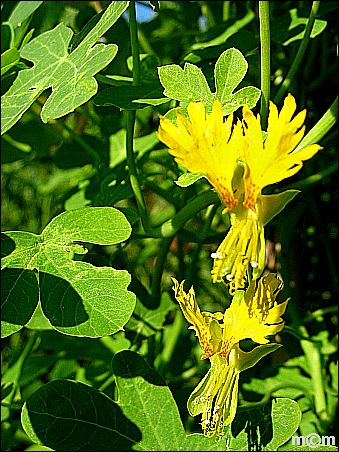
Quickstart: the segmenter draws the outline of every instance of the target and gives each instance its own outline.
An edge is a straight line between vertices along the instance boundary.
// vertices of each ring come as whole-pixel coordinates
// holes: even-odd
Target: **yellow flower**
[[[169,147],[169,153],[173,155],[176,161],[191,172],[204,174],[216,190],[230,215],[231,227],[227,235],[216,251],[212,255],[214,262],[211,273],[213,282],[220,282],[225,278],[230,284],[230,294],[245,287],[249,265],[253,268],[252,276],[255,280],[261,275],[265,264],[264,226],[267,222],[264,218],[273,217],[267,212],[263,213],[262,204],[269,205],[269,210],[279,212],[281,203],[285,203],[287,197],[291,200],[293,196],[284,191],[279,198],[274,195],[261,195],[261,191],[265,186],[276,183],[295,174],[301,168],[304,161],[312,157],[321,147],[315,144],[309,145],[296,152],[292,152],[303,137],[305,129],[303,125],[306,117],[306,109],[299,113],[292,119],[296,109],[296,104],[292,95],[288,93],[280,113],[275,105],[271,102],[268,120],[268,127],[265,141],[263,141],[259,115],[255,116],[247,107],[243,107],[243,119],[234,121],[232,113],[224,123],[221,103],[217,99],[214,103],[211,114],[206,114],[204,104],[200,102],[190,103],[187,108],[189,121],[177,112],[177,126],[165,118],[161,117],[158,138]]]
[[[187,294],[183,289],[184,281],[180,284],[173,278],[175,296],[188,322],[192,324],[204,353],[200,359],[210,358],[211,367],[208,372],[192,393],[188,401],[188,410],[192,416],[202,415],[202,428],[205,435],[210,436],[219,436],[223,435],[224,426],[229,425],[235,417],[238,398],[238,382],[240,372],[256,364],[262,357],[275,350],[280,345],[270,344],[266,336],[273,335],[282,330],[284,322],[281,317],[285,311],[288,300],[280,304],[276,304],[276,297],[283,284],[275,274],[269,275],[251,283],[246,292],[241,290],[237,291],[230,306],[223,315],[220,311],[216,313],[201,312],[196,302],[195,295],[192,287]],[[250,352],[243,352],[239,346],[239,341],[249,338],[261,345],[256,347]]]
[[[169,149],[169,153],[174,156],[177,162],[191,172],[204,174],[216,190],[229,211],[236,207],[241,193],[235,193],[232,183],[236,168],[239,163],[245,165],[245,172],[243,176],[245,191],[244,206],[255,212],[258,196],[263,188],[268,185],[273,184],[293,175],[300,170],[304,161],[310,159],[322,148],[316,144],[309,145],[293,153],[293,151],[304,136],[305,128],[304,123],[306,115],[306,109],[299,113],[292,119],[296,109],[295,98],[289,93],[279,114],[274,102],[270,102],[267,134],[264,143],[260,123],[260,115],[254,116],[253,112],[247,107],[243,107],[243,117],[242,121],[237,120],[233,125],[233,114],[229,115],[224,123],[221,103],[218,99],[214,102],[211,114],[206,114],[204,104],[200,102],[190,102],[187,108],[189,120],[177,112],[177,126],[165,117],[161,117],[158,133],[158,137]]]
[[[174,156],[176,162],[193,173],[203,173],[215,188],[224,204],[231,210],[238,202],[233,192],[232,181],[237,162],[243,156],[242,129],[240,121],[235,122],[232,130],[233,117],[232,113],[224,123],[221,102],[217,99],[213,105],[211,114],[206,114],[204,104],[200,102],[192,102],[188,105],[187,110],[190,121],[187,120],[177,111],[177,126],[165,117],[161,117],[158,137],[169,149],[169,153]]]
[[[245,170],[244,177],[245,193],[244,206],[249,208],[255,211],[257,198],[263,188],[268,185],[273,184],[293,175],[299,171],[303,165],[303,161],[307,160],[314,156],[321,148],[318,144],[312,144],[307,146],[294,153],[293,151],[304,136],[305,128],[304,123],[306,115],[306,110],[301,111],[292,119],[296,109],[296,103],[294,97],[289,93],[279,114],[274,102],[270,102],[267,133],[264,144],[262,138],[262,133],[260,123],[260,116],[255,117],[253,113],[246,107],[243,108],[244,144],[244,152]]]

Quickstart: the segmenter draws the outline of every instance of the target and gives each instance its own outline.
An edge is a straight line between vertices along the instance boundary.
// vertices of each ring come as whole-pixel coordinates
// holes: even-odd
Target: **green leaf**
[[[256,104],[260,97],[261,92],[258,88],[251,86],[243,88],[235,93],[233,93],[234,90],[245,77],[248,67],[247,61],[239,50],[235,48],[231,48],[222,53],[217,61],[214,69],[216,89],[216,96],[221,102],[223,106],[223,111],[226,116],[244,104],[249,108],[253,108]]]
[[[184,69],[177,65],[167,65],[158,68],[159,77],[161,82],[165,89],[163,95],[182,102],[203,101],[207,112],[211,112],[214,101],[217,97],[222,104],[224,115],[228,115],[243,105],[253,108],[260,97],[261,92],[258,88],[251,86],[244,87],[236,92],[233,91],[243,79],[247,71],[248,65],[246,60],[240,51],[235,48],[230,48],[221,54],[215,65],[214,72],[216,90],[215,94],[211,92],[205,77],[201,70],[196,65],[185,62]]]
[[[19,62],[20,56],[19,52],[17,49],[13,48],[14,49],[9,49],[5,51],[5,52],[1,54],[1,75],[5,74],[6,72],[18,62]]]
[[[53,29],[42,34],[30,41],[20,52],[21,57],[33,62],[34,66],[29,69],[20,71],[12,86],[5,94],[2,99],[2,116],[1,135],[17,122],[23,114],[41,94],[46,88],[52,88],[52,92],[43,107],[41,113],[41,118],[43,122],[63,116],[89,100],[97,91],[97,82],[93,76],[111,62],[117,52],[117,44],[96,44],[97,40],[111,27],[126,9],[129,2],[125,1],[114,1],[108,7],[99,21],[83,40],[76,49],[68,54],[68,47],[72,37],[73,31],[61,23]]]
[[[204,49],[211,46],[216,46],[224,43],[232,36],[252,21],[255,17],[255,13],[250,9],[242,18],[237,20],[223,31],[221,34],[209,41],[205,42],[199,42],[192,45],[191,48],[193,50],[200,49]]]
[[[113,371],[115,375],[119,391],[119,404],[125,416],[141,430],[142,440],[134,446],[134,450],[183,451],[198,451],[225,450],[226,445],[224,440],[217,442],[212,438],[207,438],[200,434],[186,435],[180,417],[178,409],[170,390],[165,384],[155,370],[151,368],[137,353],[130,351],[122,351],[113,357]]]
[[[298,12],[297,8],[294,8],[279,17],[279,27],[272,27],[272,40],[286,46],[297,40],[301,40],[304,36],[306,25],[308,21],[308,17],[298,17]],[[311,33],[310,38],[313,38],[317,36],[325,29],[327,25],[327,21],[319,19],[315,19]]]
[[[186,62],[183,70],[180,66],[173,64],[159,67],[158,72],[161,83],[165,89],[163,94],[169,98],[184,102],[201,101],[206,105],[212,105],[214,100],[214,96],[211,92],[205,77],[201,70],[196,66]]]
[[[129,351],[121,351],[114,356],[113,365],[119,389],[119,405],[102,393],[84,384],[66,380],[54,380],[40,388],[28,398],[23,407],[21,415],[21,422],[26,433],[33,442],[58,450],[82,450],[87,451],[110,450],[145,450],[210,451],[225,450],[225,441],[216,441],[201,434],[186,435],[180,417],[178,409],[169,389],[164,383],[161,378],[137,353]]]
[[[273,400],[271,406],[268,404],[261,408],[250,407],[239,410],[232,424],[232,436],[230,442],[230,450],[243,451],[251,450],[257,440],[258,441],[260,450],[277,451],[279,446],[285,443],[296,431],[300,423],[301,417],[301,412],[298,403],[293,400],[285,398],[278,398]],[[251,445],[248,438],[252,438],[253,443]]]
[[[73,254],[85,254],[88,250],[77,242],[87,242],[105,245],[111,245],[126,240],[131,232],[131,227],[125,217],[119,210],[109,207],[87,207],[65,212],[54,218],[40,235],[17,231],[6,232],[4,240],[2,266],[4,270],[4,277],[2,287],[3,324],[2,335],[6,336],[20,329],[29,322],[40,300],[43,313],[53,327],[62,333],[79,336],[99,337],[112,334],[122,329],[130,317],[135,306],[135,295],[127,290],[131,278],[127,271],[104,267],[97,268],[86,262],[72,260]]]
[[[20,27],[22,23],[23,22],[39,8],[39,6],[44,2],[42,1],[20,1],[15,7],[12,12],[8,20],[8,22],[14,27],[12,28]]]
[[[260,221],[264,226],[268,223],[285,208],[288,203],[294,199],[294,198],[300,191],[291,189],[277,194],[265,195],[260,195],[258,199],[258,203],[259,217]]]
[[[130,420],[126,418],[117,404],[104,394],[84,384],[66,380],[54,380],[37,390],[24,404],[21,415],[22,425],[26,433],[33,442],[50,447],[54,450],[65,451],[73,450],[82,451],[112,451],[131,450],[132,445],[141,439],[140,431]]]
[[[299,398],[304,395],[311,397],[313,392],[312,383],[310,379],[304,375],[298,367],[284,367],[282,365],[274,376],[266,378],[252,378],[249,383],[244,383],[243,388],[247,391],[252,391],[263,395],[270,392],[279,397]],[[292,382],[289,384],[285,382]]]
[[[178,186],[183,187],[187,187],[191,185],[201,178],[205,177],[205,175],[201,173],[195,173],[197,174],[187,172],[179,176],[178,180],[174,181]]]
[[[14,34],[15,34],[13,26],[9,23],[4,21],[1,25],[1,53],[2,53],[11,48],[15,46],[13,44],[14,38]]]
[[[250,54],[256,51],[258,44],[258,40],[254,34],[254,33],[247,30],[240,30],[228,38],[226,42],[223,41],[221,45],[214,45],[202,48],[197,48],[189,53],[184,57],[184,61],[196,64],[201,61],[211,59],[218,59],[222,52],[232,47],[237,47],[237,49],[241,51],[243,55]],[[198,44],[204,44],[203,42]]]

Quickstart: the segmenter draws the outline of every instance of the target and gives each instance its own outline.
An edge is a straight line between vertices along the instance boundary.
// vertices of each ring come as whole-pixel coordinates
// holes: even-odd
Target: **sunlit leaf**
[[[96,267],[86,262],[72,260],[73,256],[87,253],[87,249],[78,242],[87,242],[105,245],[111,245],[125,240],[130,236],[131,228],[125,217],[119,210],[108,207],[85,208],[67,211],[54,218],[40,235],[17,231],[4,233],[4,256],[2,263],[4,277],[2,287],[2,335],[6,336],[20,329],[29,322],[40,300],[43,313],[53,327],[59,331],[70,335],[97,337],[112,334],[120,330],[128,320],[135,306],[135,295],[127,290],[131,278],[127,271],[114,269],[110,267]]]
[[[66,380],[55,380],[39,388],[26,402],[22,410],[21,421],[25,431],[32,441],[50,447],[54,450],[65,451],[73,450],[82,451],[112,451],[131,450],[131,446],[141,439],[140,429],[124,415],[119,406],[104,394],[84,384]]]
[[[277,398],[264,407],[243,409],[237,415],[232,424],[232,437],[230,443],[230,450],[242,451],[246,451],[253,447],[255,443],[259,443],[260,450],[265,450],[269,451],[278,450],[278,447],[285,443],[296,431],[300,423],[301,417],[301,412],[297,402],[293,400],[285,398]]]
[[[21,71],[11,87],[2,98],[2,117],[1,134],[9,129],[20,119],[23,114],[42,93],[46,88],[52,88],[52,93],[44,104],[41,113],[41,118],[43,122],[63,116],[89,100],[97,91],[97,82],[93,76],[108,64],[116,54],[118,49],[116,44],[96,44],[97,40],[111,27],[126,9],[129,2],[125,1],[114,1],[108,7],[98,23],[87,35],[75,50],[69,53],[68,48],[73,35],[73,31],[61,23],[52,30],[43,33],[32,40],[21,50],[20,56],[35,64],[32,68]]]
[[[222,53],[218,59],[215,66],[214,73],[216,92],[212,93],[205,77],[201,69],[194,65],[186,62],[183,70],[180,66],[173,64],[159,67],[158,70],[160,80],[165,89],[163,94],[168,97],[185,103],[195,101],[200,101],[204,103],[207,112],[211,112],[214,101],[217,97],[222,104],[224,115],[228,115],[242,106],[246,105],[250,108],[254,107],[260,97],[260,90],[252,86],[243,87],[234,93],[235,89],[243,79],[247,71],[248,65],[246,60],[240,51],[235,48],[231,48]]]
[[[129,351],[122,351],[113,358],[113,371],[116,377],[119,390],[119,404],[125,416],[140,429],[142,437],[141,441],[133,447],[137,450],[182,451],[199,451],[226,450],[225,438],[218,442],[214,439],[205,437],[201,434],[186,435],[176,403],[169,389],[157,372],[153,369],[136,353]]]

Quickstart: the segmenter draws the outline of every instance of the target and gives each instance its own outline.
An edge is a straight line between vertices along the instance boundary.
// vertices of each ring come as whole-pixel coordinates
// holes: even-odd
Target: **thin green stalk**
[[[223,3],[223,20],[224,22],[228,20],[229,20],[230,14],[230,1],[224,0]]]
[[[126,155],[130,178],[131,185],[136,201],[138,210],[145,233],[150,233],[151,229],[143,195],[139,182],[137,169],[135,161],[134,148],[134,133],[136,114],[135,110],[126,111],[127,116],[126,135],[126,149],[127,155]],[[140,67],[139,48],[135,6],[135,1],[131,1],[128,8],[129,14],[130,37],[132,53],[133,67],[133,84],[138,86],[140,79]]]
[[[19,357],[16,361],[11,367],[7,369],[3,376],[2,381],[2,385],[9,383],[13,384],[12,390],[10,392],[2,401],[2,404],[5,403],[9,404],[11,409],[13,404],[13,408],[16,409],[16,401],[14,400],[17,392],[18,386],[19,381],[21,376],[24,364],[26,360],[32,351],[37,347],[40,342],[40,336],[35,332],[27,338]]]
[[[155,268],[153,274],[151,288],[151,293],[152,297],[156,300],[160,300],[161,294],[161,280],[167,255],[172,241],[173,237],[163,239],[161,242],[161,245],[156,259]]]
[[[201,9],[202,15],[206,17],[208,24],[208,28],[211,28],[215,26],[216,24],[216,22],[212,11],[209,4],[211,2],[203,1],[201,3]]]
[[[200,236],[201,241],[197,245],[194,251],[193,255],[191,259],[191,263],[187,272],[186,280],[189,287],[193,283],[194,275],[199,258],[200,253],[202,248],[202,244],[210,229],[212,221],[214,217],[219,206],[220,205],[216,204],[208,207],[206,214],[206,218]]]
[[[94,165],[97,169],[99,169],[101,165],[101,160],[96,150],[92,147],[84,140],[77,134],[72,130],[72,128],[62,121],[58,121],[58,124],[66,130],[71,136],[87,153],[92,160]]]
[[[321,359],[321,353],[318,344],[310,340],[308,340],[309,336],[308,332],[302,321],[302,320],[295,303],[289,303],[289,313],[293,319],[293,325],[301,335],[308,339],[301,339],[300,344],[305,356],[312,384],[313,392],[313,398],[315,411],[317,415],[322,422],[328,422],[328,418],[326,398],[325,387],[325,381],[323,373],[323,369]]]
[[[293,152],[296,152],[302,148],[310,144],[317,143],[322,139],[337,121],[338,113],[338,95],[330,107],[320,119],[316,124],[307,134],[295,149]]]
[[[149,219],[147,213],[144,199],[139,182],[138,177],[137,169],[134,157],[134,131],[136,111],[127,111],[126,140],[126,149],[127,153],[126,156],[129,172],[130,181],[137,205],[138,210],[141,220],[143,228],[146,234],[151,234],[151,228],[149,223]]]
[[[56,120],[58,125],[59,126],[68,132],[71,137],[82,147],[91,159],[96,169],[99,169],[101,165],[101,160],[96,150],[91,146],[82,138],[76,133],[74,132],[72,128],[67,125],[64,121],[60,120]],[[44,106],[41,102],[37,100],[37,102],[40,106]]]
[[[275,103],[279,103],[287,91],[303,59],[308,43],[310,39],[311,32],[315,21],[319,6],[320,1],[313,1],[311,10],[310,14],[301,43],[290,68],[277,93],[274,99]]]
[[[211,204],[220,203],[218,195],[212,190],[208,190],[200,194],[185,206],[171,219],[167,221],[153,231],[153,237],[168,237],[172,236],[192,217],[201,210],[207,207]]]
[[[164,331],[165,337],[163,342],[164,344],[163,351],[162,349],[160,360],[158,367],[159,372],[163,375],[165,374],[167,370],[177,344],[179,339],[181,336],[182,329],[184,325],[184,318],[181,312],[178,310],[176,313],[174,321],[172,325]]]
[[[314,393],[314,397],[315,413],[319,416],[320,420],[324,422],[328,422],[327,404],[326,401],[325,387],[324,385],[325,381],[323,372],[323,368],[321,360],[321,354],[319,349],[319,345],[307,340],[301,340],[300,344],[305,354],[309,369],[313,387]],[[306,335],[308,334],[306,328],[300,325],[299,330],[302,334]]]
[[[269,1],[259,1],[259,16],[260,38],[260,81],[262,94],[261,99],[260,113],[262,130],[266,130],[267,126],[268,110],[268,105],[270,97],[270,28],[269,5]]]
[[[138,33],[136,17],[135,4],[135,0],[132,0],[128,8],[129,19],[130,35],[131,46],[133,65],[133,84],[138,85],[140,81],[140,59],[139,50]]]

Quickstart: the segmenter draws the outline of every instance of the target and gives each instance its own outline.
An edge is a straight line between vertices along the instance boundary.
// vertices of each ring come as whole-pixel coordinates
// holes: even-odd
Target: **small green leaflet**
[[[52,88],[52,93],[48,98],[41,111],[41,119],[45,124],[51,119],[55,119],[73,111],[96,94],[98,86],[97,82],[93,76],[113,60],[117,52],[118,48],[116,44],[96,44],[98,40],[117,20],[128,7],[129,1],[112,1],[99,21],[78,46],[69,54],[68,48],[73,35],[73,31],[61,23],[53,29],[38,36],[25,45],[20,52],[20,56],[34,63],[32,68],[20,71],[12,86],[3,96],[1,105],[2,111],[1,134],[5,133],[20,119],[23,114],[41,94],[46,88]]]
[[[201,178],[205,177],[205,175],[201,173],[191,173],[187,172],[179,176],[178,180],[175,181],[176,184],[181,187],[187,187],[191,185]]]
[[[74,255],[87,254],[87,249],[78,242],[111,245],[127,240],[131,232],[131,227],[123,213],[113,207],[85,207],[78,209],[64,212],[52,220],[40,235],[18,231],[2,233],[2,284],[1,288],[2,298],[2,338],[12,334],[28,324],[35,314],[45,316],[51,327],[65,334],[78,336],[99,337],[112,334],[122,329],[129,319],[134,309],[136,300],[134,294],[127,290],[131,277],[126,270],[116,270],[110,267],[96,267],[89,263],[79,260],[73,260]]]
[[[235,89],[243,79],[247,71],[248,65],[247,61],[239,50],[235,48],[230,48],[223,52],[217,60],[214,70],[214,76],[216,92],[212,93],[205,77],[200,68],[190,63],[186,62],[183,69],[179,66],[174,64],[159,67],[158,70],[160,81],[164,88],[164,96],[183,102],[202,101],[204,104],[207,112],[211,112],[214,100],[218,98],[222,104],[224,115],[228,115],[242,106],[247,105],[249,109],[255,106],[260,97],[261,91],[257,88],[252,86],[248,86],[234,92]]]

